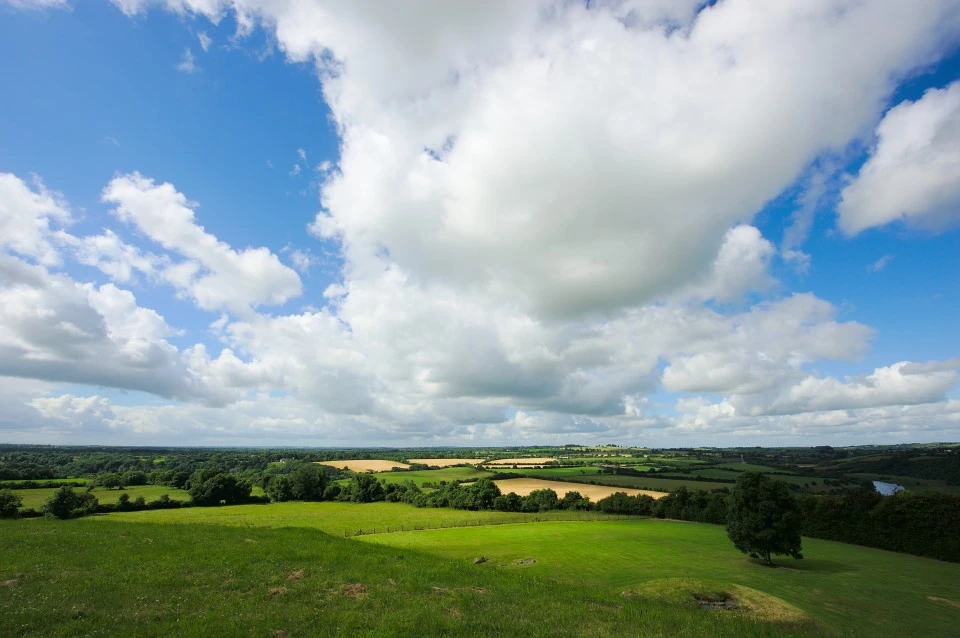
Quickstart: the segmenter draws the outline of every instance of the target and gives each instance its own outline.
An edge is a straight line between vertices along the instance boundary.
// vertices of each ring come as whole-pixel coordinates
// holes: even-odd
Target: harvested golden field
[[[623,492],[631,496],[643,494],[650,496],[656,499],[666,496],[667,492],[661,492],[628,488],[595,485],[525,478],[497,480],[493,481],[504,494],[514,492],[520,496],[524,496],[535,490],[546,489],[552,489],[562,498],[567,492],[575,491],[595,502],[617,492]]]
[[[542,465],[546,463],[558,462],[556,458],[548,457],[528,457],[526,458],[514,458],[498,459],[487,462],[486,465],[493,466],[511,465],[526,466]]]
[[[317,462],[320,464],[331,466],[339,469],[346,468],[355,472],[375,472],[388,471],[394,468],[409,468],[407,464],[394,461],[382,460],[374,460],[365,459],[361,460],[340,460]]]
[[[423,464],[431,466],[446,467],[464,464],[469,464],[476,465],[484,462],[484,459],[470,458],[472,459],[462,458],[424,458],[422,459],[409,459],[410,463],[415,464]]]

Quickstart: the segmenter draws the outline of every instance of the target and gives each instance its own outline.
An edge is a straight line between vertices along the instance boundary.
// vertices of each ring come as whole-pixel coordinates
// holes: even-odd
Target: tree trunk
[[[773,565],[771,558],[770,550],[766,550],[765,553],[765,561],[766,565],[771,566]]]

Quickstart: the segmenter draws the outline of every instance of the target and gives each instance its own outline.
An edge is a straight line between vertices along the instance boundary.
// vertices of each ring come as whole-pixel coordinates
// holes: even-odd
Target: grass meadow
[[[129,486],[123,490],[98,487],[93,489],[92,492],[100,503],[109,504],[116,503],[122,494],[126,494],[133,500],[141,496],[148,501],[155,500],[164,494],[168,494],[171,499],[185,501],[189,501],[190,497],[186,491],[171,487],[154,485],[146,485],[142,486]],[[36,488],[21,490],[12,490],[23,499],[22,509],[32,508],[38,510],[43,504],[58,488]],[[79,490],[84,488],[73,488]]]
[[[688,607],[693,594],[662,600],[658,592],[671,589],[678,577],[724,591],[743,586],[778,599],[797,610],[822,633],[829,635],[889,636],[957,636],[960,623],[960,565],[815,539],[804,539],[805,560],[779,559],[777,568],[768,568],[749,560],[732,546],[721,526],[650,519],[591,523],[555,522],[511,526],[432,530],[362,537],[364,542],[386,545],[404,551],[424,551],[455,561],[483,555],[490,559],[486,568],[498,573],[516,571],[570,586],[587,586],[612,597],[635,591],[639,600]],[[534,557],[536,564],[513,565],[513,561]]]
[[[28,637],[119,636],[478,636],[501,635],[546,636],[702,635],[717,636],[788,636],[816,628],[810,621],[789,624],[759,621],[729,613],[714,613],[682,605],[650,604],[589,585],[562,583],[533,570],[499,569],[425,551],[370,544],[332,536],[312,528],[245,528],[233,526],[118,522],[110,515],[100,519],[0,521],[0,544],[5,550],[0,568],[0,626],[4,635]],[[512,531],[536,525],[510,525]]]
[[[68,521],[40,519],[0,521],[0,634],[13,636],[142,635],[212,636],[391,635],[667,636],[684,635],[723,636],[956,636],[960,590],[960,565],[824,541],[804,539],[805,561],[782,559],[774,570],[751,561],[731,547],[722,526],[584,514],[590,521],[557,520],[564,512],[531,515],[416,508],[402,504],[321,502],[162,510],[109,514]],[[692,592],[731,592],[743,606],[738,611],[699,609]],[[441,529],[394,532],[398,525]],[[484,564],[472,564],[477,555],[490,559]],[[343,538],[365,528],[364,536]]]
[[[375,473],[376,477],[390,483],[402,483],[410,479],[417,485],[422,487],[425,482],[436,483],[443,481],[471,480],[491,476],[491,472],[471,467],[449,467],[436,470],[429,470],[394,472],[381,472]]]
[[[401,529],[455,527],[557,520],[580,520],[593,521],[625,518],[594,512],[575,512],[559,510],[533,514],[490,511],[473,511],[442,508],[417,508],[409,504],[380,502],[359,505],[354,503],[325,501],[327,502],[288,502],[265,505],[246,505],[218,507],[198,507],[170,510],[153,510],[120,513],[94,517],[90,520],[107,523],[146,523],[235,526],[253,528],[302,527],[319,530],[337,536],[378,533]]]

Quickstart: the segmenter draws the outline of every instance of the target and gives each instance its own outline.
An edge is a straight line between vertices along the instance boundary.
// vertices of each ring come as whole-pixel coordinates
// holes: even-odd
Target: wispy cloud
[[[887,265],[895,256],[888,254],[883,256],[868,266],[868,272],[878,272],[884,269]]]
[[[112,136],[105,136],[102,141],[109,144],[116,146],[120,146],[120,142],[114,137]]]
[[[201,47],[204,52],[208,51],[212,43],[212,38],[209,37],[205,31],[198,32],[198,39]]]
[[[192,74],[200,71],[200,67],[196,63],[192,52],[189,47],[185,47],[180,62],[176,67],[177,70],[184,73]]]

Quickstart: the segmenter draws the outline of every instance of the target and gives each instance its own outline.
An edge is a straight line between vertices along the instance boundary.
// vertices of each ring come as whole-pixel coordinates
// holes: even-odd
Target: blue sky
[[[571,3],[431,8],[235,0],[125,0],[94,2],[0,0],[0,187],[3,323],[0,441],[23,442],[264,445],[463,444],[618,441],[654,445],[757,445],[957,440],[959,432],[960,249],[960,4],[950,0],[923,0],[912,11],[883,0],[833,16],[827,5],[681,2]]]

